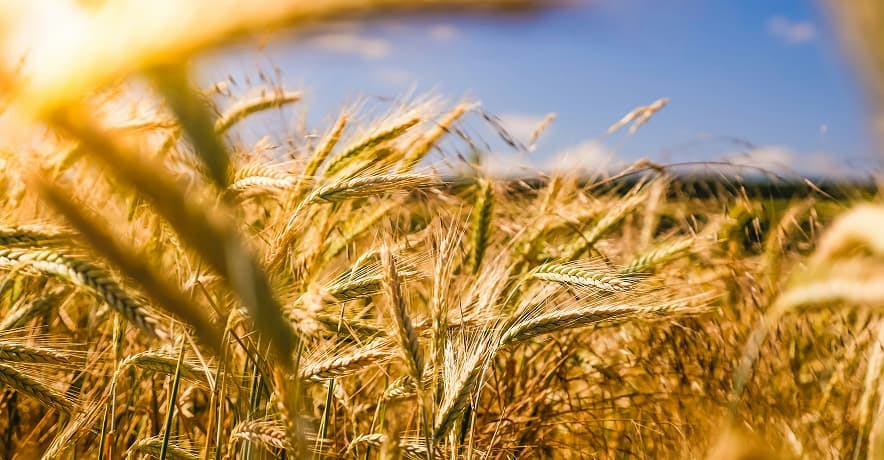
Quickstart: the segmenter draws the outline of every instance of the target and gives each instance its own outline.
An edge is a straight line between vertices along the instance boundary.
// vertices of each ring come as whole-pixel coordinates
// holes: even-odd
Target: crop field
[[[166,42],[140,42],[123,57],[107,54],[114,66],[83,63],[79,80],[51,76],[55,63],[37,61],[35,80],[23,83],[4,69],[4,102],[29,115],[27,144],[0,152],[0,449],[2,458],[321,459],[709,458],[724,459],[884,458],[884,324],[880,316],[884,298],[884,219],[876,184],[742,179],[734,169],[698,178],[677,167],[640,160],[624,170],[590,175],[551,171],[506,180],[484,172],[482,143],[466,134],[465,122],[495,124],[477,103],[426,97],[398,103],[379,113],[346,106],[315,128],[268,133],[256,142],[244,142],[235,130],[264,113],[301,105],[302,93],[265,80],[246,89],[229,81],[198,89],[184,64],[157,55],[189,55],[252,27],[324,19],[320,7],[277,11],[268,5],[260,17],[202,18],[204,29],[170,24]],[[649,105],[624,121],[642,125],[656,110]]]

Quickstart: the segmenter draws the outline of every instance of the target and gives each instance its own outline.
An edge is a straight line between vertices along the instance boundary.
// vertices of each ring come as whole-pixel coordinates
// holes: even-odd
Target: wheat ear
[[[214,126],[215,133],[223,133],[240,121],[252,114],[265,110],[278,107],[299,101],[302,97],[302,92],[297,92],[279,90],[267,91],[255,97],[241,100],[230,107],[221,114],[216,120]]]
[[[466,350],[459,356],[463,360],[457,368],[447,376],[441,403],[438,409],[432,439],[436,442],[443,440],[460,416],[470,403],[472,393],[476,388],[488,364],[488,360],[492,352],[489,336],[482,338],[478,339],[472,349]],[[445,353],[454,353],[450,346]]]
[[[639,205],[645,200],[644,194],[636,194],[621,200],[603,216],[596,222],[594,226],[575,243],[564,251],[562,257],[565,260],[573,260],[580,256],[583,252],[590,248],[617,225],[625,216]]]
[[[75,407],[73,403],[65,398],[62,394],[9,365],[0,363],[0,383],[1,383],[38,401],[47,406],[67,414],[71,414],[75,412]]]
[[[60,277],[78,285],[89,288],[100,297],[111,307],[129,321],[152,336],[162,338],[166,334],[159,325],[159,321],[144,305],[137,301],[124,291],[112,278],[108,272],[88,262],[53,251],[45,250],[0,249],[0,267],[11,267],[24,264],[43,273]]]
[[[481,265],[488,243],[494,199],[491,181],[485,179],[481,179],[472,212],[472,241],[471,250],[469,258],[469,265],[473,274],[477,273]]]
[[[637,279],[629,276],[612,273],[606,270],[592,268],[584,264],[576,263],[563,264],[549,263],[540,266],[530,274],[534,278],[568,285],[594,288],[599,290],[613,292],[623,292],[631,289],[637,284]]]
[[[274,421],[270,420],[247,420],[237,424],[231,432],[228,443],[227,452],[229,458],[236,448],[236,445],[239,440],[245,440],[253,443],[260,444],[270,449],[287,449],[285,427]]]
[[[47,313],[57,306],[58,302],[67,294],[68,289],[59,289],[40,297],[25,305],[19,306],[6,315],[0,323],[0,331],[6,331],[22,327],[32,319]]]
[[[14,227],[0,227],[0,247],[23,246],[48,246],[64,242],[69,240],[71,235],[62,230],[43,226],[18,226]]]
[[[406,131],[420,122],[420,117],[413,117],[392,125],[385,129],[380,129],[371,134],[361,141],[353,145],[330,160],[325,173],[327,176],[335,174],[339,171],[352,159],[357,157],[364,152],[373,149],[382,144],[398,137],[405,133]]]
[[[364,349],[360,349],[352,352],[331,357],[323,361],[312,364],[307,364],[303,366],[301,372],[302,378],[315,382],[320,382],[329,379],[337,378],[353,374],[369,366],[378,364],[389,357],[389,352],[383,348],[369,344]]]
[[[652,271],[662,265],[689,252],[692,247],[696,244],[696,237],[690,236],[668,243],[655,246],[634,258],[634,259],[620,270],[620,273],[626,275]]]
[[[529,315],[511,325],[502,336],[499,343],[501,347],[525,341],[544,334],[605,323],[610,324],[626,320],[647,320],[678,315],[687,315],[707,312],[710,308],[702,304],[702,296],[696,299],[689,299],[655,303],[647,305],[623,304],[597,305],[574,309],[558,309],[550,312],[537,315]]]
[[[411,375],[417,381],[421,381],[423,368],[423,356],[414,327],[406,309],[406,301],[401,292],[401,282],[393,256],[389,248],[385,246],[380,249],[381,264],[384,272],[383,281],[383,286],[386,292],[388,303],[388,311],[396,325],[396,333],[403,357]]]
[[[119,363],[117,374],[131,367],[135,367],[143,370],[165,375],[174,376],[178,367],[178,358],[166,350],[149,350],[129,356]],[[182,360],[180,366],[180,373],[181,377],[195,382],[208,383],[207,372],[214,372],[210,369],[206,370],[199,365],[186,360]]]
[[[65,353],[54,349],[4,341],[0,341],[0,361],[9,362],[52,364],[66,364],[74,361],[74,356],[69,353]]]
[[[409,171],[423,159],[430,150],[439,140],[463,114],[473,106],[473,104],[464,102],[457,105],[447,114],[428,132],[419,137],[417,141],[410,145],[401,162],[398,172],[403,173]]]
[[[436,187],[443,183],[434,176],[419,174],[392,174],[361,177],[354,178],[331,184],[318,188],[306,199],[307,203],[324,202],[338,202],[352,199],[368,197],[393,192],[406,192],[425,188]]]
[[[145,454],[159,458],[164,442],[162,437],[152,437],[144,439],[138,441],[131,446],[127,452],[127,458],[133,458],[138,453]],[[165,453],[166,459],[173,460],[199,460],[199,456],[188,450],[174,444],[168,443]]]

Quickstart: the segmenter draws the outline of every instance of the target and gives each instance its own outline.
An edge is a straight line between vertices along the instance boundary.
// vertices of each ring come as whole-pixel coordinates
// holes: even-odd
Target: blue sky
[[[454,101],[466,95],[480,101],[485,111],[498,115],[517,137],[524,137],[550,111],[558,117],[541,139],[531,155],[508,152],[492,141],[495,160],[508,166],[527,162],[542,168],[554,164],[622,163],[644,157],[663,162],[727,159],[810,175],[853,174],[878,164],[866,125],[866,109],[859,84],[835,38],[826,10],[814,1],[601,0],[524,15],[505,17],[450,15],[389,20],[367,24],[340,24],[321,34],[297,37],[290,33],[272,36],[262,49],[248,42],[212,55],[201,62],[200,77],[205,83],[230,74],[241,80],[273,65],[280,67],[285,86],[306,90],[311,122],[319,129],[325,116],[334,117],[343,105],[365,96],[370,100],[432,91]],[[605,133],[606,128],[636,106],[648,104],[661,97],[669,97],[669,104],[633,135]]]

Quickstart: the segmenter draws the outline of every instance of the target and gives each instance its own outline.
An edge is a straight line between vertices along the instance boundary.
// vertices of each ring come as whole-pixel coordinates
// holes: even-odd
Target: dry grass
[[[472,102],[443,107],[424,101],[402,103],[375,119],[348,109],[322,132],[267,133],[287,140],[294,155],[266,154],[268,144],[246,145],[234,134],[257,111],[278,109],[300,99],[301,93],[274,87],[255,96],[233,96],[221,84],[202,94],[190,85],[182,59],[196,50],[263,24],[317,22],[356,4],[372,12],[399,2],[336,1],[309,7],[296,2],[258,3],[242,17],[224,19],[225,6],[207,17],[205,30],[188,29],[185,18],[172,24],[163,42],[147,43],[151,25],[127,33],[132,55],[108,55],[108,69],[87,65],[68,83],[40,73],[33,87],[5,71],[6,89],[52,136],[26,154],[2,153],[7,168],[0,177],[0,299],[0,456],[23,458],[466,458],[861,458],[881,455],[884,426],[881,379],[884,286],[879,207],[869,204],[837,218],[861,194],[857,189],[839,202],[811,189],[792,199],[752,199],[742,184],[722,179],[703,191],[687,186],[667,168],[640,162],[621,174],[584,180],[563,174],[527,182],[494,180],[466,160],[449,159],[475,174],[448,178],[424,170],[428,153],[459,142],[475,148],[471,138],[451,136],[478,111]],[[128,87],[101,86],[127,72],[139,72],[152,86],[137,93],[160,109],[158,113],[98,116],[105,104],[118,103]],[[614,127],[643,124],[666,103],[664,99],[631,113]],[[77,63],[36,62],[52,70]],[[83,89],[99,88],[90,99]]]

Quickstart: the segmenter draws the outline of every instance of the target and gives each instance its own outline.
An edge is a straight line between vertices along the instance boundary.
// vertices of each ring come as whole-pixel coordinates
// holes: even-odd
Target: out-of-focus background
[[[723,2],[684,0],[655,2],[624,0],[582,2],[523,13],[408,17],[368,22],[341,22],[314,34],[273,33],[216,50],[198,60],[198,75],[204,86],[231,77],[244,88],[262,73],[305,92],[304,114],[277,113],[261,120],[267,123],[317,125],[335,116],[343,105],[358,103],[380,106],[431,92],[452,101],[466,96],[482,102],[483,110],[498,117],[515,139],[527,144],[532,133],[550,112],[557,114],[554,122],[542,132],[532,153],[508,147],[485,123],[473,123],[470,135],[487,143],[486,167],[502,175],[522,175],[557,167],[615,168],[644,157],[661,163],[718,161],[759,166],[776,173],[824,178],[866,178],[878,168],[860,84],[834,29],[836,24],[822,2],[796,0]],[[605,129],[629,111],[665,96],[670,102],[632,136],[622,130],[609,136]],[[241,134],[246,138],[263,136],[267,127],[245,125]]]

